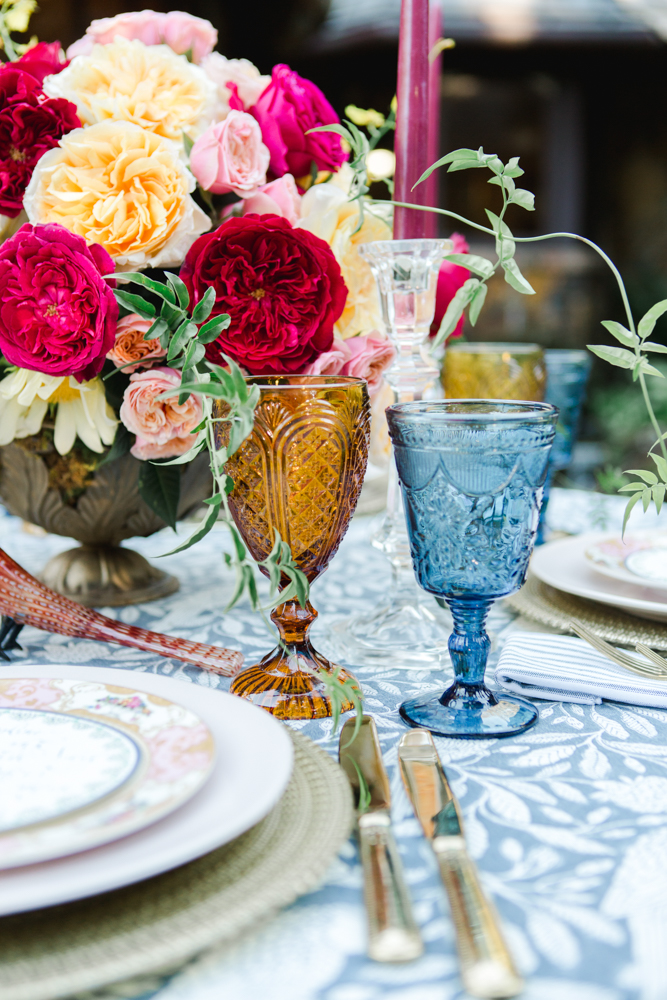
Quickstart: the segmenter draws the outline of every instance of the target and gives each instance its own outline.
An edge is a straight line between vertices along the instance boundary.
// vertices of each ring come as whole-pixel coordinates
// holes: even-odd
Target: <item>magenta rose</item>
[[[41,85],[47,75],[53,75],[62,71],[70,63],[61,57],[62,53],[60,42],[55,41],[51,43],[41,42],[31,48],[12,64],[14,68],[18,68],[31,74]]]
[[[225,353],[253,374],[302,372],[306,365],[333,346],[333,327],[345,305],[347,290],[338,264],[327,243],[303,229],[294,229],[287,220],[276,216],[251,214],[226,221],[215,231],[199,237],[188,252],[180,273],[189,291],[193,303],[198,303],[211,285],[215,289],[216,297],[213,314],[230,313],[231,323],[207,349],[209,359],[219,363]]]
[[[61,137],[73,129],[81,127],[75,105],[63,98],[47,98],[38,81],[26,71],[15,68],[11,67],[0,70],[0,214],[13,218],[18,216],[23,206],[23,197],[37,162],[44,153],[57,145]]]
[[[55,224],[33,226],[28,223],[0,246],[0,351],[10,364],[55,376],[74,376],[80,381],[90,380],[102,370],[106,355],[114,344],[119,309],[112,289],[102,276],[113,271],[113,261],[105,249],[95,244],[88,246],[84,239]]]
[[[442,319],[450,302],[459,288],[470,278],[469,269],[445,260],[441,265],[438,278],[435,313],[433,322],[430,329],[430,336],[437,335]],[[468,243],[461,234],[453,233],[450,238],[453,244],[451,253],[462,254],[469,252]],[[462,333],[466,317],[462,316],[449,339],[458,338]]]
[[[266,173],[269,163],[269,152],[262,140],[262,134],[257,121],[251,115],[244,112],[232,110],[224,120],[209,126],[195,142],[190,152],[190,169],[202,188],[215,194],[235,193],[242,198],[250,197],[266,180]]]
[[[288,172],[299,178],[310,173],[313,160],[319,170],[335,171],[348,157],[343,150],[340,137],[332,133],[305,134],[316,126],[339,123],[339,117],[317,86],[290,69],[287,65],[279,64],[273,70],[271,81],[250,111],[259,122],[264,142],[271,153],[270,170],[276,178]]]

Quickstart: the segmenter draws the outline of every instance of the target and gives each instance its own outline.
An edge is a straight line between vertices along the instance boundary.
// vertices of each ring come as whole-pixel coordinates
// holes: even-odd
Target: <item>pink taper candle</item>
[[[428,165],[428,121],[429,109],[428,90],[429,70],[428,57],[429,23],[428,0],[402,0],[401,9],[398,63],[397,98],[397,116],[395,140],[396,166],[394,196],[396,201],[426,205],[428,192],[426,184],[419,185],[414,192],[410,190]],[[394,218],[394,239],[424,238],[426,234],[428,213],[396,207]]]
[[[440,105],[440,84],[442,55],[438,54],[429,67],[429,104],[428,127],[428,147],[427,166],[435,162],[439,157]],[[430,0],[429,9],[429,39],[428,46],[429,54],[442,36],[442,13],[439,0]],[[425,183],[427,190],[426,204],[438,208],[439,196],[439,171],[434,171]],[[426,235],[430,238],[436,238],[438,234],[438,216],[434,213],[426,213]]]

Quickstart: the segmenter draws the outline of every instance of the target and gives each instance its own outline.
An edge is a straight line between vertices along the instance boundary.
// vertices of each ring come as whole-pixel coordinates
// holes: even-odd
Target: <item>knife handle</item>
[[[449,899],[456,937],[461,969],[461,976],[466,990],[471,996],[488,1000],[507,1000],[518,995],[523,987],[522,979],[517,972],[501,931],[498,915],[481,886],[476,868],[467,852],[463,837],[449,836],[434,838],[433,847],[438,860],[441,876]]]
[[[389,816],[376,813],[367,813],[359,816],[358,827],[361,859],[364,872],[364,892],[369,932],[368,955],[373,960],[383,962],[403,962],[418,958],[424,950],[420,933],[414,919],[403,875],[402,864],[391,828]]]

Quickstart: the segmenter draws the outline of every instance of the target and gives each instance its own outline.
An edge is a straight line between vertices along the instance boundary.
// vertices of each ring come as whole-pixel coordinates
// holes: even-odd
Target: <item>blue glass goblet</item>
[[[450,608],[455,625],[448,644],[456,679],[441,697],[406,701],[399,712],[407,724],[449,737],[483,738],[513,735],[530,727],[538,718],[537,708],[523,699],[490,691],[483,682],[490,643],[484,624],[493,601],[517,591],[524,581],[537,530],[542,493],[559,410],[550,404],[490,400],[412,401],[387,408],[387,416],[403,495],[413,564],[420,586]]]

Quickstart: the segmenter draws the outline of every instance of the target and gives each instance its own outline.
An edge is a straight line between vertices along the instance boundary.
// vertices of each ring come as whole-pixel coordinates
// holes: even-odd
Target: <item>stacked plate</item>
[[[630,532],[624,537],[598,532],[583,534],[549,543],[536,549],[531,560],[531,573],[542,583],[562,593],[621,610],[635,616],[660,622],[667,622],[667,532]]]
[[[7,945],[0,957],[0,994],[4,1000],[48,1000],[182,962],[201,949],[249,928],[259,919],[314,887],[349,833],[353,815],[348,782],[336,764],[314,744],[244,700],[210,688],[157,675],[94,667],[10,667],[0,683],[0,935]]]

